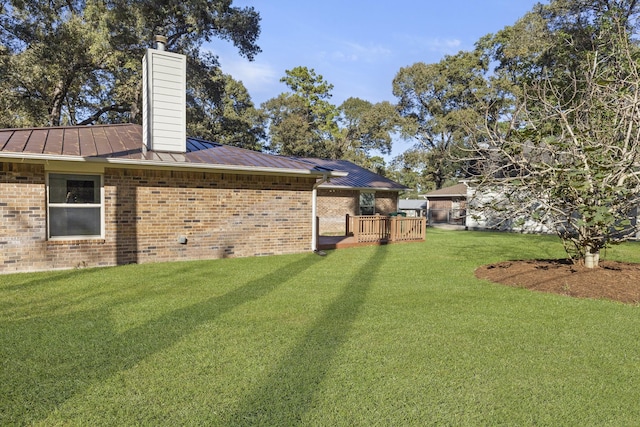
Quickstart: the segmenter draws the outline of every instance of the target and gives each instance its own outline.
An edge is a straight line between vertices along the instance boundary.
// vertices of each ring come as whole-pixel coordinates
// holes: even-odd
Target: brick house
[[[185,116],[185,61],[183,56],[164,51],[160,49],[149,49],[143,61],[143,125],[117,125],[0,130],[0,273],[153,262],[283,254],[309,251],[316,248],[315,200],[319,185],[327,179],[340,178],[347,174],[300,160],[265,154],[186,137]]]
[[[326,182],[319,185],[317,196],[317,212],[319,219],[319,234],[344,234],[346,230],[346,216],[367,215],[379,214],[384,215],[398,211],[399,193],[409,188],[346,160],[326,160],[305,158],[301,159],[315,166],[332,170],[348,172],[346,176],[331,178]]]
[[[10,272],[165,261],[293,253],[311,250],[314,246],[313,199],[318,181],[340,174],[299,161],[188,138],[185,153],[147,151],[142,148],[142,127],[138,125],[111,125],[107,126],[0,130],[0,272]]]
[[[455,185],[432,191],[423,196],[427,199],[427,215],[429,224],[440,223],[448,223],[452,224],[465,225],[467,206],[467,199],[468,185],[465,183],[460,183]]]

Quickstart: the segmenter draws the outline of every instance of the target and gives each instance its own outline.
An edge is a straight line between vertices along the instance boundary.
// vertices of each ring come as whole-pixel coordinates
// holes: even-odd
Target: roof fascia
[[[97,157],[65,156],[40,154],[28,154],[0,153],[0,160],[5,159],[17,162],[45,164],[49,161],[64,162],[71,162],[108,165],[109,167],[120,168],[133,168],[161,170],[186,170],[216,172],[244,174],[250,174],[261,173],[266,175],[283,176],[304,176],[321,177],[326,176],[332,178],[345,177],[349,173],[340,171],[318,171],[303,169],[298,169],[244,166],[222,165],[190,163],[182,163],[155,161],[144,161],[128,159],[116,159]]]
[[[318,189],[332,189],[347,190],[370,191],[394,191],[398,192],[403,191],[409,188],[402,188],[380,187],[355,187],[351,186],[331,185],[321,184]]]
[[[468,195],[465,193],[450,193],[448,194],[427,195],[424,195],[424,197],[429,198],[451,197],[465,197]]]

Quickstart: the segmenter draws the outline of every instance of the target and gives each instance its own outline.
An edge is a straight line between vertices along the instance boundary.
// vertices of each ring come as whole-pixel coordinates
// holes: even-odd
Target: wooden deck
[[[352,236],[318,236],[318,250],[324,250],[346,248],[360,246],[381,245],[389,243],[385,239],[384,241],[366,242],[359,242]]]
[[[425,241],[426,221],[422,218],[403,218],[389,217],[377,215],[373,216],[357,216],[351,217],[347,214],[346,219],[347,235],[343,236],[318,236],[317,245],[319,250],[335,249],[361,246],[384,245],[394,243]]]

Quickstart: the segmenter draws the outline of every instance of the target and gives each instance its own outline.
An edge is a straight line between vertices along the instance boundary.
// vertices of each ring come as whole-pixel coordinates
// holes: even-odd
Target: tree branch
[[[89,125],[94,124],[104,113],[115,111],[115,112],[124,113],[128,112],[130,109],[129,105],[114,104],[112,105],[103,107],[90,116],[84,120],[78,123],[78,125]]]

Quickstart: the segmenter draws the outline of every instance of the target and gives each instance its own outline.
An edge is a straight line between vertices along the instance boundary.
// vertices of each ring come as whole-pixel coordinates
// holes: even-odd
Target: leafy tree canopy
[[[287,71],[281,81],[289,87],[290,92],[285,92],[262,105],[269,122],[270,150],[279,154],[334,159],[347,159],[375,171],[383,171],[385,162],[381,157],[372,155],[373,150],[385,154],[391,151],[392,134],[399,127],[400,119],[394,106],[387,102],[374,104],[357,98],[349,98],[338,108],[330,102],[332,85],[313,70],[302,66]]]
[[[437,188],[441,188],[446,182],[460,174],[460,168],[454,160],[453,154],[466,143],[469,136],[467,130],[469,124],[476,123],[482,118],[477,109],[478,99],[485,97],[488,86],[484,75],[487,70],[487,63],[478,52],[461,52],[452,56],[447,56],[438,63],[433,64],[417,63],[399,70],[393,82],[393,93],[398,99],[398,110],[405,120],[403,124],[403,134],[416,140],[416,149],[429,154],[422,157],[426,169],[424,173],[429,175]]]
[[[392,160],[389,166],[389,177],[395,181],[402,184],[411,189],[402,196],[405,197],[417,198],[421,195],[435,189],[434,181],[429,169],[431,163],[428,158],[431,153],[420,148],[412,148],[397,156]]]
[[[524,222],[534,221],[556,231],[563,240],[570,255],[597,263],[598,252],[609,244],[625,240],[637,233],[637,208],[640,203],[640,72],[638,66],[640,51],[635,41],[637,19],[640,6],[637,1],[623,0],[614,1],[556,0],[545,6],[539,6],[512,27],[484,39],[480,45],[498,63],[491,83],[503,90],[511,90],[511,104],[502,104],[497,121],[486,120],[482,127],[469,128],[477,171],[481,171],[476,207],[487,218]],[[491,100],[484,100],[485,111],[493,107]]]
[[[417,64],[401,69],[394,80],[394,91],[401,114],[405,117],[404,132],[418,140],[416,148],[394,161],[394,169],[419,168],[421,176],[433,181],[437,187],[458,174],[477,176],[478,184],[475,208],[485,220],[521,224],[541,224],[559,234],[570,256],[596,260],[600,250],[610,244],[625,240],[638,232],[637,210],[640,200],[640,52],[637,40],[640,4],[637,0],[551,0],[547,5],[539,4],[515,24],[479,40],[474,51],[446,57],[437,64]]]
[[[300,66],[290,70],[286,70],[286,75],[281,79],[291,90],[265,102],[262,107],[269,122],[269,149],[277,154],[307,157],[332,158],[331,144],[338,133],[338,129],[336,121],[338,114],[337,108],[327,100],[331,98],[332,85],[325,81],[322,75],[316,74],[315,70]]]
[[[206,117],[210,121],[215,113],[234,110],[221,105],[221,100],[237,91],[246,92],[220,73],[216,56],[199,53],[201,45],[216,38],[231,41],[243,56],[252,59],[260,50],[256,43],[260,30],[258,13],[251,7],[243,8],[233,7],[231,1],[221,0],[205,2],[196,1],[140,0],[31,1],[3,0],[0,5],[0,67],[3,77],[0,82],[0,98],[4,108],[0,112],[0,126],[8,127],[69,125],[100,123],[140,122],[141,60],[155,33],[168,37],[167,49],[188,55],[188,124]],[[235,111],[242,107],[249,116],[253,107],[247,97],[235,106]],[[258,137],[261,132],[247,123],[244,128]],[[211,136],[194,126],[197,136]],[[214,107],[204,99],[218,100]],[[230,130],[233,135],[238,128]],[[254,137],[249,145],[256,143]]]

